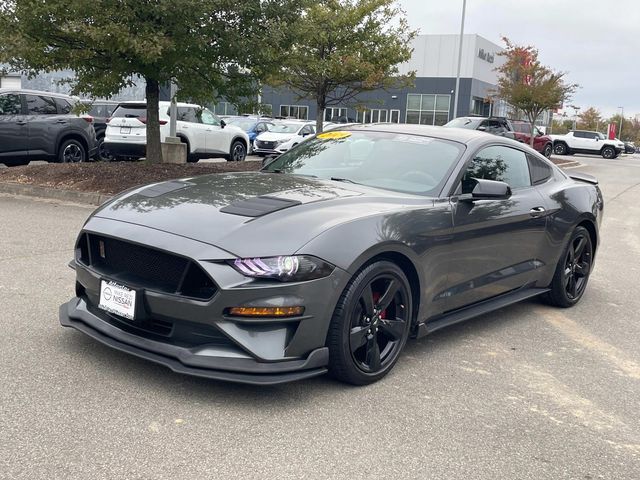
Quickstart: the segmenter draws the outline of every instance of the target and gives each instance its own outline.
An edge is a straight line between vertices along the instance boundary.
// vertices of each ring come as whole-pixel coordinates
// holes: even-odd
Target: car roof
[[[18,88],[0,88],[0,94],[7,93],[29,94],[36,95],[44,95],[52,97],[61,98],[74,101],[78,101],[78,99],[66,94],[50,92]]]

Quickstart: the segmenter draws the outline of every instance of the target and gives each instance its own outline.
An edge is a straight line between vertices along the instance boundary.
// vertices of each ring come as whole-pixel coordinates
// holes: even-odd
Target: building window
[[[357,116],[356,121],[359,123],[377,123],[381,122],[383,123],[388,122],[388,110],[382,109],[365,109],[365,110],[357,112]]]
[[[298,119],[307,120],[308,118],[308,106],[300,105],[280,105],[280,116],[287,118],[294,118]]]
[[[338,121],[341,119],[348,119],[348,109],[341,107],[327,107],[325,110],[325,121]]]
[[[238,115],[238,110],[236,106],[228,102],[220,102],[215,105],[213,109],[215,114],[220,115]]]
[[[391,109],[393,110],[390,110],[390,122],[393,123],[400,123],[400,110],[395,109]]]
[[[472,113],[476,115],[488,117],[491,116],[491,103],[481,98],[477,97],[473,97]]]
[[[450,95],[420,94],[407,94],[407,101],[406,123],[414,124],[433,125],[443,125],[448,122],[449,118],[450,100]]]

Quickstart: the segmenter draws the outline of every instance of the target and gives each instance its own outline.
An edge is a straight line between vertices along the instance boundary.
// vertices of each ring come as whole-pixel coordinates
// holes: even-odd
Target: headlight
[[[260,258],[240,258],[228,263],[244,276],[267,279],[273,279],[285,282],[293,282],[311,280],[328,276],[333,271],[334,266],[315,257],[302,255],[303,256],[284,256]]]

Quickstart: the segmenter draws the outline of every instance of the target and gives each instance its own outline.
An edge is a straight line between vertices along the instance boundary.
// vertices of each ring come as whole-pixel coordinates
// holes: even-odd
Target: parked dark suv
[[[74,101],[71,97],[46,92],[12,89],[0,89],[0,162],[8,166],[26,164],[31,160],[42,160],[60,162],[79,162],[86,161],[97,154],[96,139],[91,117],[82,118],[72,113]]]
[[[105,100],[96,100],[92,102],[88,101],[86,102],[89,107],[88,115],[93,117],[93,124],[95,131],[98,150],[98,160],[107,161],[113,160],[113,156],[104,146],[104,140],[107,123],[113,112],[117,107],[120,102]]]

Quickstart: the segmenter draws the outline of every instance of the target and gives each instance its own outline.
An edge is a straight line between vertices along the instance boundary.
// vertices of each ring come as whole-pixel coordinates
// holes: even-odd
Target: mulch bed
[[[73,164],[55,164],[33,165],[0,169],[0,182],[7,182],[86,192],[95,192],[108,195],[115,194],[136,186],[173,179],[216,173],[231,172],[253,171],[261,169],[261,162],[253,161],[239,162],[180,164],[150,164],[143,162],[118,162],[108,163],[104,162]]]

